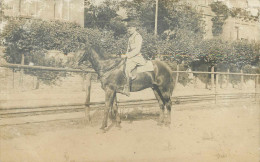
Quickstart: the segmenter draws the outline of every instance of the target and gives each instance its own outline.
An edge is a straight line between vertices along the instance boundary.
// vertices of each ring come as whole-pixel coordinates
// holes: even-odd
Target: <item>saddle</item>
[[[129,91],[130,92],[132,88],[132,84],[133,80],[137,79],[136,78],[136,75],[139,73],[147,72],[152,71],[154,71],[154,67],[152,61],[146,61],[144,65],[138,65],[132,70],[130,75],[133,77],[130,77],[128,81],[124,86],[120,88],[118,92],[128,96],[130,95]],[[124,72],[125,70],[126,64],[124,64]],[[126,60],[123,62],[126,63]]]
[[[131,75],[134,76],[135,76],[139,73],[141,73],[145,72],[154,71],[154,67],[152,62],[150,61],[145,61],[147,62],[143,65],[138,65],[131,71]]]

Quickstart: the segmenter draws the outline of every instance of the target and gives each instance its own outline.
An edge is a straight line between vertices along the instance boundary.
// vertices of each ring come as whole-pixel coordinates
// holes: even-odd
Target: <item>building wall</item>
[[[226,24],[223,27],[223,32],[221,36],[223,39],[228,40],[240,40],[242,39],[252,41],[260,41],[260,33],[259,22],[253,21],[246,21],[242,19],[234,18],[229,18],[226,20]]]
[[[203,19],[205,23],[205,32],[204,39],[212,39],[213,37],[212,30],[213,22],[211,20],[215,14],[212,12],[210,7],[208,6],[200,6],[199,5],[198,10],[202,12],[203,16]]]
[[[180,1],[186,3],[190,4],[203,14],[203,16],[205,23],[205,34],[204,38],[209,39],[213,38],[212,31],[212,26],[213,24],[211,20],[215,15],[211,10],[210,6],[209,6],[211,3],[220,1],[227,5],[230,8],[234,7],[237,8],[242,8],[250,12],[253,16],[257,15],[260,9],[260,0],[192,0],[194,1],[186,0],[182,0]],[[220,37],[226,40],[236,40],[240,39],[253,40],[260,41],[260,20],[256,21],[250,21],[242,19],[229,17],[225,22],[223,26],[223,32]]]
[[[203,19],[205,23],[205,32],[204,39],[209,39],[213,38],[212,31],[212,24],[213,24],[211,20],[214,15],[215,15],[211,10],[210,6],[209,6],[214,0],[183,0],[178,1],[181,3],[188,4],[196,8],[196,10],[202,14],[203,15]]]
[[[248,8],[248,0],[225,0],[223,1],[231,6],[228,7],[242,8]]]
[[[5,10],[5,14],[11,16],[20,16],[18,15],[33,17],[41,18],[46,20],[50,20],[55,19],[66,21],[75,22],[84,27],[84,0],[21,0],[21,7],[19,7],[19,0],[4,0],[5,2],[11,9]],[[212,25],[213,25],[211,20],[214,15],[209,6],[212,2],[221,1],[230,7],[243,8],[252,11],[258,12],[258,9],[260,9],[260,0],[191,0],[181,0],[181,2],[190,4],[196,7],[198,11],[202,12],[205,23],[205,39],[209,39],[213,38],[212,31]],[[223,32],[221,36],[223,39],[230,40],[242,39],[255,40],[260,40],[260,20],[257,22],[247,22],[239,19],[233,18],[228,18],[225,23],[223,27]]]
[[[54,20],[54,19],[66,21],[75,22],[81,25],[82,26],[84,26],[84,0],[21,0],[21,4],[19,8],[19,0],[4,0],[5,2],[10,8],[5,10],[5,14],[9,16],[25,16],[39,18],[47,20]]]

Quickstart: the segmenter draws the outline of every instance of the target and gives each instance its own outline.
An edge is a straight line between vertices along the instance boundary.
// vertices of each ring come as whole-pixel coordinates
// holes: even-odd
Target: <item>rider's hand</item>
[[[124,58],[128,57],[124,54],[120,56],[122,57],[120,58]]]

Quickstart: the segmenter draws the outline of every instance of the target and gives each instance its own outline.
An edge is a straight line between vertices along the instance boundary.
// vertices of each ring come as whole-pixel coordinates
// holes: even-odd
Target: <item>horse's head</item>
[[[97,45],[90,45],[86,47],[83,54],[79,57],[78,63],[79,65],[83,63],[83,62],[88,60],[89,61],[91,62],[92,61],[96,62],[96,60],[107,60],[108,58],[105,54],[102,48]]]
[[[88,54],[86,50],[85,51],[81,53],[77,56],[78,60],[77,58],[78,62],[77,60],[78,63],[78,67],[79,66],[85,61],[88,60],[89,55]]]

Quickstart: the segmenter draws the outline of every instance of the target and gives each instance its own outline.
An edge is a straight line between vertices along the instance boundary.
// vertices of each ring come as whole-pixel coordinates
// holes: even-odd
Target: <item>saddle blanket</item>
[[[152,62],[150,61],[148,61],[144,64],[146,65],[141,66],[137,66],[136,71],[136,73],[140,73],[150,71],[154,71],[154,67]]]

